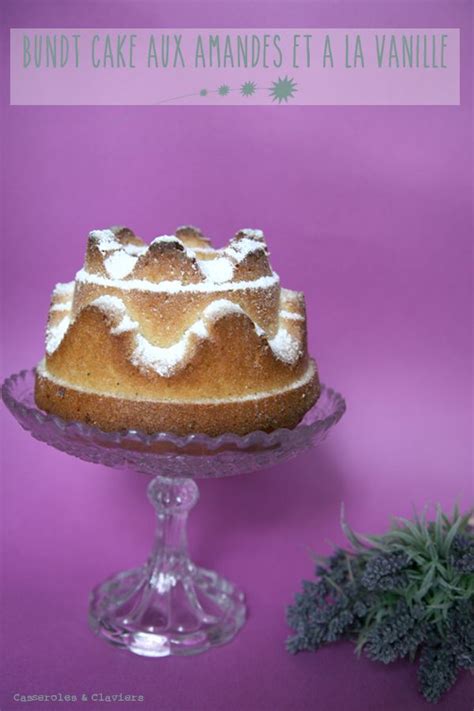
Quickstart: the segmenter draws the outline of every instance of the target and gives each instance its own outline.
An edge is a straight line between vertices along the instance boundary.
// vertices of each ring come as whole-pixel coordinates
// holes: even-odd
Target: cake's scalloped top
[[[170,282],[182,285],[201,285],[201,289],[217,290],[224,284],[251,282],[274,276],[268,260],[269,254],[262,231],[248,228],[239,230],[225,248],[215,249],[208,238],[197,228],[189,226],[177,228],[175,235],[164,235],[156,237],[149,245],[138,238],[130,228],[120,227],[92,231],[89,236],[83,275],[103,278],[117,282],[137,280],[157,284]]]

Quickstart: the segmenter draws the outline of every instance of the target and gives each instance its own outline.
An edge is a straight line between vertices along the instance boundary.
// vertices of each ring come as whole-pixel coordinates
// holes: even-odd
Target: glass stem
[[[148,488],[148,496],[157,513],[157,527],[154,546],[148,562],[148,567],[151,585],[159,590],[174,585],[177,579],[192,573],[194,567],[189,559],[187,544],[186,528],[188,513],[195,504],[198,498],[198,488],[193,480],[182,478],[169,478],[158,476],[153,479]]]

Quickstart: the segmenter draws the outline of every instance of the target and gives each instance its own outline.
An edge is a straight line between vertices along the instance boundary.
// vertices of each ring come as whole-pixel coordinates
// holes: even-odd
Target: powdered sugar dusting
[[[241,239],[234,241],[230,247],[224,250],[238,262],[242,261],[250,254],[259,251],[265,251],[266,248],[264,243],[246,237]]]
[[[185,252],[187,257],[191,260],[193,260],[197,257],[195,251],[191,248],[187,247],[179,238],[174,235],[162,235],[155,238],[150,244],[150,246],[161,243],[166,244],[174,244],[180,248]]]
[[[107,313],[112,315],[116,317],[123,317],[127,313],[125,305],[121,299],[115,296],[107,295],[102,295],[91,302],[91,305],[96,307]]]
[[[299,313],[287,311],[288,310],[281,310],[280,313],[280,317],[284,319],[304,321],[305,319],[303,315]]]
[[[128,314],[125,306],[120,298],[108,295],[104,295],[91,302],[91,306],[95,306],[106,313],[112,316],[118,322],[111,330],[112,334],[117,335],[129,331],[134,331],[138,329],[139,325],[136,321],[132,320]]]
[[[70,318],[68,313],[58,324],[48,326],[46,330],[46,337],[45,341],[46,353],[50,355],[59,347],[70,324]]]
[[[141,369],[143,368],[153,370],[163,377],[168,377],[174,374],[179,365],[183,365],[186,357],[189,353],[193,332],[191,327],[185,334],[181,340],[167,348],[151,345],[141,334],[137,334],[136,339],[136,346],[131,358],[132,363],[136,365]],[[200,339],[202,337],[198,334],[194,334]]]
[[[89,233],[89,237],[95,242],[99,250],[103,255],[112,252],[118,252],[129,256],[130,257],[137,257],[147,251],[147,246],[133,243],[122,243],[111,229],[105,229],[103,230],[94,230]]]
[[[238,304],[226,299],[217,299],[207,306],[203,313],[207,320],[215,321],[216,320],[230,314],[243,314],[245,313],[239,304]]]
[[[209,260],[205,260],[198,262],[200,270],[209,282],[213,284],[219,284],[231,281],[234,273],[234,267],[231,261],[225,257],[220,257],[218,258]]]
[[[280,328],[276,335],[273,339],[269,340],[269,344],[275,356],[287,364],[292,364],[297,361],[301,354],[301,344],[297,339],[290,335],[286,329]]]
[[[209,336],[209,333],[203,320],[201,319],[197,321],[196,321],[194,325],[192,327],[193,333],[199,337],[200,338],[205,338]]]
[[[45,346],[46,352],[49,356],[57,349],[63,339],[66,332],[70,324],[70,313],[75,284],[74,282],[67,283],[58,283],[53,289],[52,299],[66,297],[66,301],[53,303],[50,307],[50,312],[65,312],[63,318],[55,324],[49,323],[46,329],[45,340]]]
[[[138,328],[138,324],[135,320],[134,322],[127,314],[118,325],[117,325],[110,331],[114,335],[118,335],[130,331],[134,331]]]
[[[260,229],[248,228],[244,228],[240,230],[239,231],[239,232],[245,234],[246,236],[247,237],[255,239],[262,240],[264,239],[264,234],[262,230]]]
[[[149,369],[153,370],[163,377],[169,377],[186,364],[192,356],[196,345],[210,336],[206,322],[212,323],[229,314],[244,313],[239,305],[225,299],[221,299],[212,303],[205,308],[201,319],[197,320],[191,327],[187,329],[179,341],[168,347],[161,347],[153,345],[139,333],[136,337],[136,346],[131,358],[132,363],[141,369]]]
[[[241,262],[250,254],[259,251],[265,251],[265,245],[252,239],[246,238],[234,241],[230,246],[219,251],[222,256],[209,260],[202,260],[198,262],[199,267],[201,272],[209,283],[220,284],[229,282],[234,278],[235,265]]]
[[[184,248],[184,243],[178,238],[174,235],[162,235],[153,239],[151,243],[150,242],[150,246],[157,243],[174,243]]]
[[[118,250],[111,253],[104,261],[104,266],[109,277],[113,279],[121,279],[129,275],[133,270],[137,261],[138,257],[129,255],[124,250]]]
[[[279,283],[279,278],[276,273],[272,273],[272,275],[261,277],[253,281],[227,282],[217,284],[207,280],[203,282],[183,284],[179,281],[164,281],[156,283],[147,280],[131,279],[124,280],[107,278],[97,274],[90,273],[83,269],[76,274],[76,281],[125,290],[133,290],[164,293],[201,292],[205,292],[236,291],[240,290],[267,289]]]
[[[102,253],[115,250],[119,248],[119,244],[113,231],[109,229],[105,229],[103,230],[94,230],[89,233],[89,237],[93,239],[96,242],[97,246]]]
[[[53,297],[58,296],[72,296],[75,286],[75,281],[64,283],[57,283],[53,290]]]
[[[147,251],[148,247],[145,245],[139,245],[131,243],[121,244],[119,248],[120,248],[128,254],[132,256],[136,256],[137,257],[143,254]]]

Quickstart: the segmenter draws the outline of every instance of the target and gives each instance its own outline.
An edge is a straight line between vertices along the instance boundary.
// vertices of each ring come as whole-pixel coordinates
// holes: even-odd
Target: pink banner
[[[456,105],[460,103],[459,33],[458,29],[199,29],[29,29],[11,29],[11,104],[18,105],[329,105]]]

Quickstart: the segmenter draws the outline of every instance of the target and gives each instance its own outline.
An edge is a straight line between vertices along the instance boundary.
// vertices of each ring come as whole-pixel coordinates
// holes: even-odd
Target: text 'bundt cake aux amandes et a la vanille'
[[[147,432],[202,433],[217,435],[228,432],[242,435],[257,430],[271,431],[281,427],[293,428],[318,398],[320,388],[315,362],[308,357],[304,294],[280,288],[279,277],[272,271],[262,230],[241,229],[224,249],[214,249],[207,238],[196,228],[182,227],[172,236],[160,236],[147,245],[127,227],[91,231],[84,265],[72,282],[58,284],[53,292],[46,334],[46,355],[36,369],[35,403],[42,409],[66,419],[86,422],[107,431],[134,429]]]

